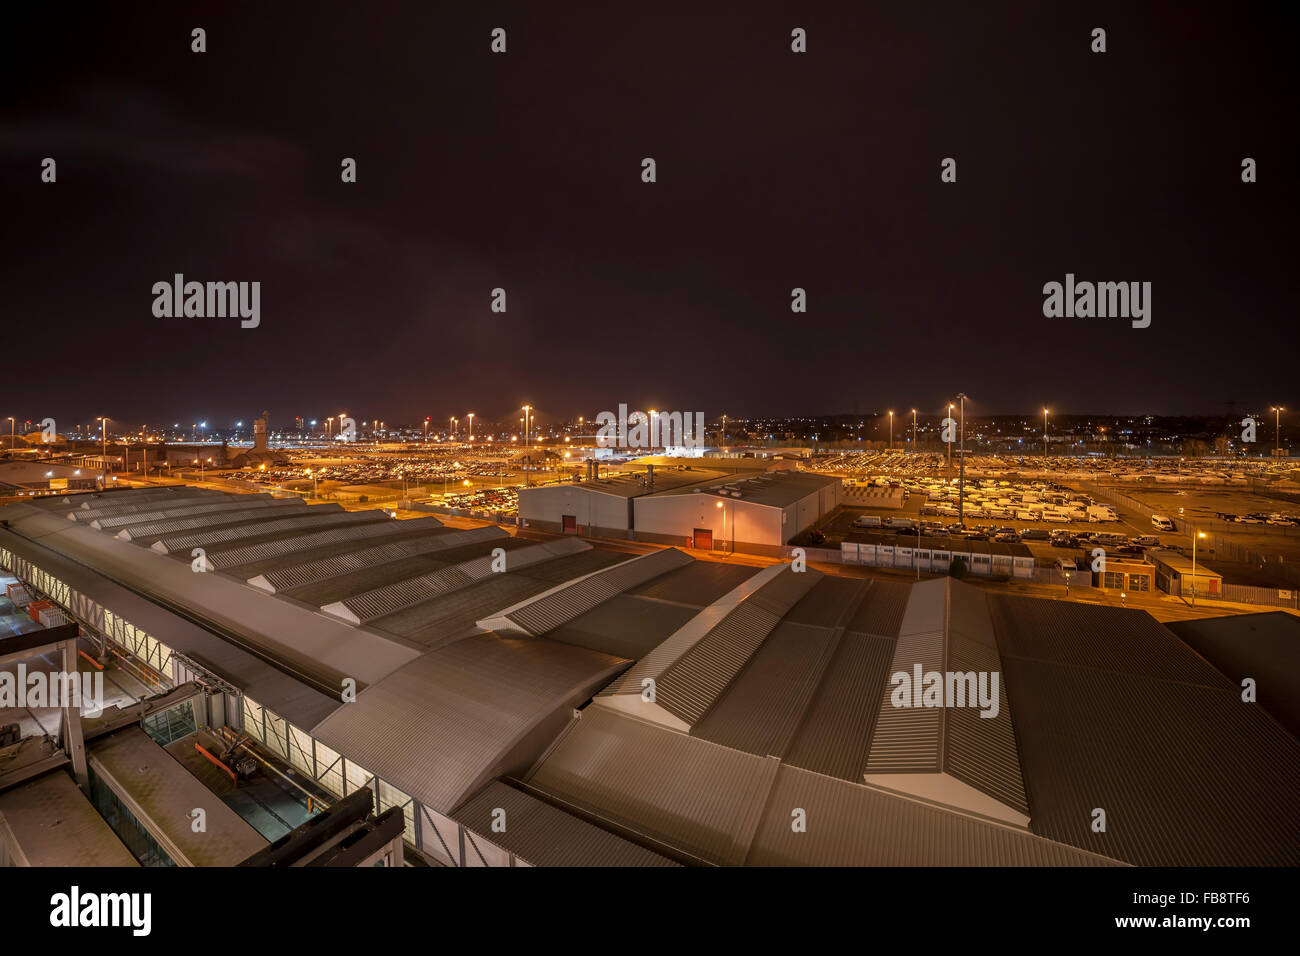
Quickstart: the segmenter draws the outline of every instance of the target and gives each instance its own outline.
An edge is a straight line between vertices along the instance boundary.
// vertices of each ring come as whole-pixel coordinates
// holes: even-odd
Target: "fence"
[[[1030,557],[946,550],[895,545],[842,542],[841,549],[843,563],[947,574],[954,559],[960,558],[965,562],[967,573],[976,576],[1028,580],[1034,578],[1034,559]]]
[[[1221,585],[1221,592],[1217,599],[1231,602],[1256,604],[1300,610],[1300,591],[1231,584]]]

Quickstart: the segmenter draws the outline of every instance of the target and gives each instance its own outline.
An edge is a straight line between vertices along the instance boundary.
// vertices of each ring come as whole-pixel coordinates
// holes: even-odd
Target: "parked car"
[[[1019,531],[1020,537],[1024,540],[1048,540],[1050,536],[1047,529],[1026,528]]]

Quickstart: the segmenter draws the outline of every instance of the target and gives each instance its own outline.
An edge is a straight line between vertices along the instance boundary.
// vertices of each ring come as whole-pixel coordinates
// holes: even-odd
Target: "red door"
[[[712,531],[698,528],[693,531],[694,539],[694,546],[696,549],[709,550],[713,549]]]
[[[576,520],[576,516],[570,515],[562,515],[562,527],[563,533],[570,534],[578,534],[578,528]]]

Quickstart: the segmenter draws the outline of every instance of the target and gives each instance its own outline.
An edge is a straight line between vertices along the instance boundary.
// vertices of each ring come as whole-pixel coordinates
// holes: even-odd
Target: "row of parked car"
[[[1276,512],[1272,513],[1257,512],[1243,515],[1231,513],[1217,512],[1216,516],[1219,520],[1236,523],[1247,524],[1264,524],[1287,527],[1300,526],[1300,517],[1292,515],[1285,515]]]
[[[863,515],[853,521],[855,528],[891,531],[904,535],[920,533],[929,536],[961,537],[970,540],[991,540],[1004,543],[1019,543],[1025,541],[1045,541],[1055,547],[1072,548],[1088,545],[1098,545],[1114,549],[1119,553],[1141,554],[1146,548],[1160,547],[1160,539],[1156,535],[1130,536],[1114,532],[1079,532],[1062,529],[1016,528],[989,524],[968,526],[958,523],[944,524],[940,522],[903,517],[883,518]]]

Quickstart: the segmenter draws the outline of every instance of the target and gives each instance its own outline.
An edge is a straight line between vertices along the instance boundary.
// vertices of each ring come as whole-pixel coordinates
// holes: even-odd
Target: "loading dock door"
[[[572,515],[562,515],[562,527],[563,533],[570,534],[578,534],[578,529],[576,516]]]
[[[697,528],[693,530],[694,542],[694,548],[704,550],[712,550],[713,546],[712,532],[711,529],[701,529]]]

